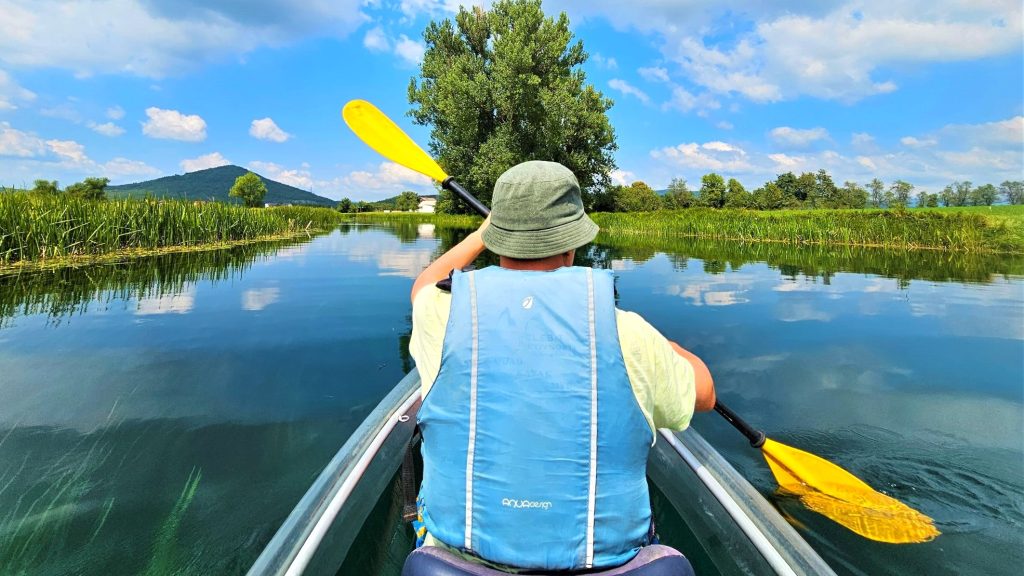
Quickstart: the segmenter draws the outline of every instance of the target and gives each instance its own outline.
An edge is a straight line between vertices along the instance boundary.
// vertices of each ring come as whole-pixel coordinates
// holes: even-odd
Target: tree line
[[[49,196],[55,196],[63,194],[74,197],[77,197],[89,200],[102,200],[106,199],[106,188],[109,183],[109,178],[101,178],[91,177],[86,178],[82,181],[69,185],[62,190],[59,186],[58,180],[50,181],[43,179],[38,179],[34,181],[34,186],[30,191],[31,193]]]
[[[76,183],[69,185],[62,190],[56,180],[51,181],[43,179],[34,180],[34,186],[29,192],[35,194],[50,196],[65,195],[89,200],[98,201],[106,200],[106,189],[110,180],[104,177],[90,177]],[[264,207],[263,200],[267,191],[265,184],[258,175],[250,171],[238,177],[229,191],[229,196],[240,198],[247,207]]]
[[[629,212],[684,209],[694,207],[752,209],[756,210],[894,208],[952,206],[979,206],[992,205],[1001,198],[1009,204],[1024,204],[1024,181],[1004,181],[998,188],[990,183],[975,187],[970,181],[953,182],[937,194],[921,190],[914,194],[915,185],[899,179],[887,185],[877,177],[864,186],[849,180],[839,187],[823,168],[814,173],[808,172],[797,176],[789,171],[749,192],[735,177],[728,180],[716,173],[704,174],[699,190],[691,191],[685,179],[674,178],[662,196],[641,180],[627,185],[612,185],[588,195],[588,209],[597,212]]]
[[[336,205],[337,210],[344,213],[356,213],[376,211],[401,211],[406,212],[418,210],[420,201],[418,193],[410,191],[404,191],[399,196],[376,202],[357,201],[355,202],[348,198],[342,198]]]

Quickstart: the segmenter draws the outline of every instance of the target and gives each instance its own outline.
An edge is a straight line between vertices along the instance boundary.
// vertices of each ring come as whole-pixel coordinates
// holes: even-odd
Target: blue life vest
[[[612,272],[575,267],[546,272],[516,271],[495,267],[453,275],[451,308],[439,373],[419,411],[425,476],[420,491],[426,528],[438,540],[493,562],[527,569],[568,570],[617,566],[629,561],[648,541],[651,513],[645,471],[652,434],[629,381],[618,340]]]

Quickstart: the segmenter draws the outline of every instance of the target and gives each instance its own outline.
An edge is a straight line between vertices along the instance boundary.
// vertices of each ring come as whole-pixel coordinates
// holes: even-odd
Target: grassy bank
[[[982,211],[944,210],[794,210],[764,211],[696,209],[642,213],[601,213],[592,215],[606,237],[668,238],[685,237],[752,242],[880,247],[899,249],[923,249],[974,252],[1024,253],[1024,211],[1014,206],[990,215]]]
[[[105,256],[132,255],[209,246],[218,247],[265,239],[289,237],[311,231],[329,229],[345,220],[343,216],[330,209],[309,207],[282,207],[267,209],[250,209],[240,206],[217,203],[194,203],[181,201],[127,200],[96,202],[65,196],[44,197],[21,193],[0,193],[0,268],[23,263],[50,264],[94,259]]]

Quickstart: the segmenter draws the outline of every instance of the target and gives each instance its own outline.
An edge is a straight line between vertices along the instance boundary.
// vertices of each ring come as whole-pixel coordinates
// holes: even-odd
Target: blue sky
[[[1024,178],[1024,63],[1021,2],[996,0],[815,0],[744,2],[737,0],[549,0],[544,5],[548,14],[567,11],[574,31],[591,56],[585,67],[589,82],[616,102],[609,115],[618,137],[616,181],[643,180],[660,189],[677,176],[698,187],[701,175],[714,170],[754,188],[781,171],[829,170],[837,182],[905,179],[933,193],[956,179],[982,183]],[[340,119],[340,108],[351,98],[372,100],[425,146],[430,132],[408,121],[407,87],[423,51],[421,33],[428,20],[450,17],[461,4],[455,0],[90,0],[0,0],[0,140],[0,184],[21,186],[41,177],[66,183],[101,174],[120,184],[229,163],[245,166],[264,175],[333,198],[380,199],[406,189],[430,192],[428,180],[381,159],[354,138]]]

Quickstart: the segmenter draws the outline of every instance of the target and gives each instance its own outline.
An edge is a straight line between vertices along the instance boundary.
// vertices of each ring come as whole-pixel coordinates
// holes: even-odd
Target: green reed
[[[228,204],[146,199],[130,199],[95,202],[67,196],[48,197],[22,193],[2,193],[0,197],[0,265],[23,261],[95,255],[121,250],[148,249],[177,246],[195,246],[211,243],[239,241],[333,227],[345,219],[331,209],[307,207],[281,207],[269,209],[253,209]]]
[[[1024,252],[1023,218],[990,218],[977,212],[909,210],[808,210],[756,211],[725,209],[688,209],[645,213],[594,214],[593,218],[605,235],[612,237],[688,237],[749,242],[775,242],[798,245],[805,244],[863,246],[903,249],[930,249],[951,251],[1017,253]]]

